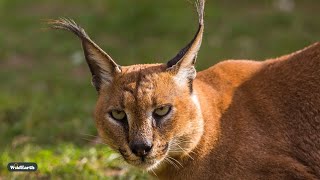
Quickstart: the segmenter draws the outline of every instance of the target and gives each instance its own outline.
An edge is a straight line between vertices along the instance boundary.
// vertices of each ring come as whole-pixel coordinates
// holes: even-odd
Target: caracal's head
[[[203,129],[203,123],[198,100],[192,84],[196,74],[194,66],[197,54],[201,44],[203,29],[203,13],[204,3],[202,0],[197,6],[199,17],[199,27],[194,39],[172,59],[164,64],[137,65],[127,66],[120,66],[105,52],[96,45],[89,37],[81,27],[71,20],[63,19],[51,21],[50,24],[55,28],[68,30],[74,33],[81,39],[84,53],[92,75],[92,83],[98,92],[99,95],[95,112],[95,121],[99,134],[106,143],[115,150],[119,152],[127,162],[138,167],[150,170],[166,160],[172,161],[171,157],[182,156],[187,155],[196,145],[200,139]]]

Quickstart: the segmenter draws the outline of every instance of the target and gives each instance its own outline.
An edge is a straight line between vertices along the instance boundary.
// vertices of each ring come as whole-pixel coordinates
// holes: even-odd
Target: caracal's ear
[[[115,61],[105,52],[96,44],[93,42],[83,29],[72,20],[70,19],[66,19],[62,18],[57,20],[49,20],[48,23],[52,28],[57,29],[63,29],[72,32],[80,38],[84,52],[85,57],[88,65],[92,74],[92,83],[98,92],[102,86],[102,84],[109,85],[112,81],[112,80],[116,73],[121,73],[121,67],[115,63]]]
[[[192,83],[192,81],[196,76],[196,71],[194,67],[195,61],[196,63],[197,54],[199,50],[201,45],[204,28],[204,22],[203,18],[204,14],[204,10],[205,0],[197,0],[195,4],[197,9],[197,11],[199,18],[199,24],[198,29],[194,37],[191,41],[187,46],[180,50],[180,52],[173,58],[169,61],[167,63],[167,70],[173,72],[175,76],[175,77],[180,83],[187,82]]]

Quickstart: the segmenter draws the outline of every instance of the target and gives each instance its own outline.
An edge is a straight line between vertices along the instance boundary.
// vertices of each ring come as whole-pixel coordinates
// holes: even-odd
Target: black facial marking
[[[129,157],[129,154],[127,154],[126,150],[122,149],[119,148],[119,153],[124,157]]]
[[[163,152],[167,151],[168,147],[169,147],[169,143],[167,143],[163,146],[165,147],[161,150]]]
[[[191,95],[193,91],[193,79],[189,78],[191,79],[188,79],[188,87]]]

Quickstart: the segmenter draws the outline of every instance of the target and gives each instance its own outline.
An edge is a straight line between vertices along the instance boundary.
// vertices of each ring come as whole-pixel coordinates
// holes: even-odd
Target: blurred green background
[[[112,179],[144,179],[149,177],[146,173],[130,167],[123,163],[117,154],[104,145],[96,143],[97,139],[92,114],[97,95],[90,83],[91,77],[83,57],[79,40],[71,33],[47,30],[43,20],[62,17],[70,17],[84,27],[90,36],[121,65],[145,63],[165,62],[175,55],[193,36],[197,28],[197,16],[191,0],[161,0],[156,1],[144,0],[68,0],[41,0],[22,1],[18,0],[0,0],[0,157],[0,178],[39,178],[46,179],[75,178],[87,179],[91,178]],[[206,28],[201,51],[198,56],[197,69],[201,70],[225,59],[251,59],[262,60],[292,52],[319,40],[320,34],[320,0],[237,0],[207,0],[205,19]],[[11,173],[6,170],[7,163],[13,161],[29,161],[38,163],[39,171],[32,173]]]

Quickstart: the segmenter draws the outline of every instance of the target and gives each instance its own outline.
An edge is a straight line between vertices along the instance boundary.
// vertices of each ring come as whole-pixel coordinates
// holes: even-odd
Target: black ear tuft
[[[198,29],[193,39],[183,48],[180,51],[176,56],[169,61],[167,63],[167,68],[170,68],[176,65],[183,64],[181,63],[188,65],[194,65],[196,60],[197,54],[199,50],[201,45],[203,32],[204,26],[204,19],[203,21],[204,14],[204,10],[205,0],[197,0],[195,4],[197,11],[199,19],[198,23],[199,23]]]
[[[107,84],[111,83],[114,75],[121,72],[121,67],[115,63],[115,61],[97,45],[93,42],[87,34],[84,29],[83,29],[72,20],[70,19],[63,18],[56,20],[49,20],[48,23],[51,28],[67,30],[73,33],[78,36],[81,40],[86,60],[91,72],[92,76],[92,83],[95,87],[98,92],[103,84]]]
[[[84,30],[80,26],[76,24],[74,20],[65,18],[59,18],[61,19],[53,20],[48,20],[47,22],[50,26],[51,28],[58,29],[62,29],[67,30],[72,32],[80,38],[83,39],[90,39],[89,37]]]

